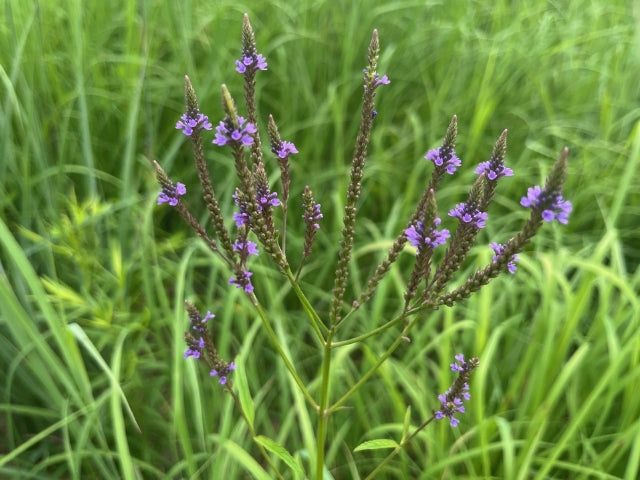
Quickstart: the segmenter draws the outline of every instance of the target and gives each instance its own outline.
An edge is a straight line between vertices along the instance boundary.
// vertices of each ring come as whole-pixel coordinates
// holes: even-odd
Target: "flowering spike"
[[[386,75],[382,80],[376,71],[379,52],[379,45],[378,32],[374,29],[368,52],[368,65],[364,72],[364,89],[360,127],[353,157],[350,177],[344,211],[341,245],[335,276],[330,314],[331,321],[334,325],[339,323],[342,318],[342,310],[348,275],[355,230],[356,212],[356,205],[361,193],[361,184],[373,120],[375,93],[376,88],[380,85],[388,82]]]
[[[317,232],[320,229],[319,220],[323,218],[321,211],[321,205],[315,202],[312,191],[307,184],[303,193],[303,207],[304,213],[302,216],[306,226],[303,251],[303,260],[311,253],[313,241]]]
[[[209,331],[206,326],[208,320],[215,318],[215,316],[209,312],[203,317],[192,302],[185,301],[185,305],[189,318],[192,332],[190,331],[185,332],[184,338],[187,345],[187,349],[184,354],[185,359],[191,358],[202,361],[209,367],[211,376],[216,376],[220,375],[219,383],[223,385],[228,382],[228,374],[237,368],[234,362],[227,362],[220,357],[216,349]]]
[[[479,366],[479,360],[475,357],[465,361],[462,353],[455,356],[456,362],[451,364],[451,371],[458,372],[458,376],[449,390],[443,394],[438,396],[441,406],[440,410],[434,412],[435,419],[439,419],[448,418],[451,427],[455,427],[460,423],[458,419],[453,416],[457,413],[465,413],[465,408],[463,404],[463,400],[470,400],[469,383],[471,372]]]

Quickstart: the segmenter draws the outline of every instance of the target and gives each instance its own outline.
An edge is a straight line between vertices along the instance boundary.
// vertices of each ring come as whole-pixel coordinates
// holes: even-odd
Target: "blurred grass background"
[[[247,302],[226,284],[229,274],[168,208],[159,208],[150,161],[156,158],[173,177],[189,186],[188,201],[205,221],[187,141],[173,127],[183,111],[183,76],[189,74],[203,110],[215,124],[221,117],[220,85],[225,82],[241,104],[242,80],[233,67],[240,54],[241,14],[248,12],[270,69],[258,75],[259,114],[274,114],[282,135],[301,150],[292,163],[294,201],[308,183],[323,206],[323,227],[302,281],[321,313],[326,312],[347,177],[359,116],[361,77],[372,29],[378,28],[382,47],[379,72],[388,74],[392,83],[379,89],[376,120],[363,189],[350,292],[357,293],[407,219],[431,173],[422,156],[439,143],[453,113],[459,118],[458,152],[464,168],[437,193],[442,213],[465,197],[476,164],[487,159],[500,132],[509,128],[508,163],[517,175],[501,182],[478,248],[472,251],[467,271],[489,260],[488,241],[503,241],[519,229],[526,215],[517,204],[528,186],[541,182],[563,146],[570,147],[570,173],[564,195],[575,204],[569,226],[546,226],[522,259],[517,275],[501,278],[461,306],[428,314],[412,339],[330,424],[327,464],[334,478],[357,478],[373,469],[382,454],[352,451],[364,439],[398,438],[407,403],[415,426],[429,416],[453,378],[447,367],[456,352],[480,356],[482,366],[472,381],[472,400],[458,430],[443,422],[431,426],[386,471],[387,478],[638,478],[640,461],[640,335],[640,174],[640,7],[634,1],[316,1],[280,2],[120,0],[109,2],[4,0],[0,17],[0,369],[0,476],[10,478],[248,478],[261,468],[244,457],[257,451],[231,402],[194,362],[183,362],[184,297],[217,314],[216,335],[223,356],[237,359],[256,399],[256,428],[301,457],[312,447],[314,417],[294,393]],[[266,258],[255,263],[256,289],[304,378],[313,379],[320,360],[298,305]],[[412,259],[406,254],[370,304],[342,334],[359,334],[396,313]],[[336,398],[371,365],[390,337],[338,352],[333,389]],[[206,152],[222,206],[231,214],[234,174],[228,152],[211,145]],[[288,244],[293,257],[300,248],[303,231],[296,221],[300,208],[292,202]]]

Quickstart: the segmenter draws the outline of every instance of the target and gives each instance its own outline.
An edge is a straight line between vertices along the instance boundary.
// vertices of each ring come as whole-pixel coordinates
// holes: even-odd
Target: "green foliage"
[[[636,393],[640,372],[640,278],[638,165],[640,161],[639,11],[632,2],[323,1],[195,2],[66,0],[61,2],[4,2],[0,25],[0,324],[1,409],[0,476],[24,478],[266,478],[262,466],[251,459],[258,451],[228,396],[183,358],[183,295],[216,313],[216,344],[226,358],[243,358],[244,392],[254,397],[254,427],[281,465],[304,465],[314,446],[313,422],[301,396],[291,389],[259,323],[240,294],[226,285],[230,272],[196,240],[169,210],[157,208],[151,159],[188,185],[196,185],[188,146],[173,127],[183,110],[183,78],[188,73],[199,95],[201,108],[214,121],[223,115],[219,97],[221,82],[239,96],[242,78],[232,69],[238,56],[242,13],[248,12],[269,67],[257,86],[261,120],[273,113],[283,137],[294,141],[301,153],[292,165],[291,219],[303,213],[296,204],[307,182],[323,207],[325,226],[300,278],[327,312],[334,265],[316,252],[335,252],[349,165],[358,125],[364,55],[373,27],[379,30],[382,49],[379,67],[393,83],[380,92],[356,233],[351,291],[358,292],[407,219],[429,175],[423,154],[438,143],[452,114],[458,114],[462,176],[439,191],[438,204],[461,202],[475,163],[486,160],[502,129],[509,128],[507,162],[517,174],[499,186],[483,241],[506,240],[523,220],[516,200],[545,175],[562,146],[571,148],[566,197],[574,203],[570,226],[545,229],[522,260],[516,277],[503,277],[458,308],[430,313],[379,373],[328,424],[326,464],[336,480],[372,470],[388,452],[353,449],[374,440],[402,441],[407,402],[414,427],[428,418],[451,381],[450,358],[460,351],[478,356],[482,364],[472,380],[472,400],[458,430],[441,421],[420,434],[385,470],[386,478],[637,478],[640,461],[640,401]],[[264,263],[256,268],[256,290],[276,321],[275,331],[303,376],[313,378],[320,359],[308,355],[312,334],[290,292]],[[403,258],[347,333],[357,335],[387,320],[404,290],[408,260]],[[342,349],[334,359],[333,393],[344,393],[375,361],[384,348],[374,343]],[[204,146],[223,211],[232,211],[233,167],[224,153]],[[302,250],[304,227],[291,221],[290,251]],[[469,268],[490,258],[486,248],[471,251]]]

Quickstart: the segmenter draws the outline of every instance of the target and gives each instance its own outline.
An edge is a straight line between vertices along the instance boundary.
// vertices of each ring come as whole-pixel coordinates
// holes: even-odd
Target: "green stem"
[[[317,445],[316,458],[316,480],[323,480],[325,450],[327,420],[330,413],[327,409],[329,393],[329,386],[332,348],[331,340],[335,331],[331,330],[323,349],[324,350],[322,370],[321,389],[320,403],[318,411]]]
[[[328,414],[332,413],[343,405],[378,369],[402,343],[406,341],[406,336],[416,320],[415,318],[407,324],[399,336],[370,369],[337,401],[330,407],[327,412]],[[404,314],[388,323],[397,322],[406,319],[406,314]]]
[[[400,322],[404,317],[400,316],[369,332],[365,334],[346,340],[332,343],[332,348],[340,347],[360,342],[368,338],[376,335],[390,328]]]
[[[315,310],[306,297],[298,284],[289,267],[285,272],[285,273],[289,280],[292,287],[311,322],[311,325],[316,335],[323,345],[326,343],[324,334],[330,334],[327,327],[318,315]]]

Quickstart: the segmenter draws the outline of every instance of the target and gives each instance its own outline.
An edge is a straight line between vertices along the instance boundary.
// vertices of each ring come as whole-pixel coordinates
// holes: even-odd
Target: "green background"
[[[373,27],[379,30],[382,51],[378,70],[392,81],[378,90],[375,122],[363,188],[349,294],[357,294],[407,220],[431,173],[423,154],[439,144],[453,113],[459,118],[458,154],[464,166],[443,184],[437,196],[445,226],[454,227],[446,212],[466,197],[476,163],[487,159],[500,132],[509,129],[507,163],[517,174],[500,182],[488,221],[459,278],[490,260],[489,241],[507,241],[527,218],[518,201],[529,185],[540,184],[564,145],[571,150],[565,195],[575,206],[568,226],[547,225],[522,256],[517,275],[501,277],[463,305],[430,313],[377,376],[330,423],[327,465],[334,478],[357,478],[373,469],[385,452],[352,452],[361,441],[399,437],[407,404],[414,426],[428,418],[453,378],[448,366],[457,352],[480,357],[481,366],[471,379],[472,399],[456,430],[443,421],[430,426],[385,472],[391,478],[637,478],[640,462],[639,412],[640,234],[640,8],[636,2],[539,1],[340,1],[256,2],[206,1],[4,1],[0,15],[0,361],[0,475],[9,478],[249,478],[261,468],[244,457],[258,452],[229,397],[197,364],[183,361],[184,297],[216,315],[216,344],[225,358],[239,359],[256,404],[256,429],[303,459],[313,443],[314,416],[294,393],[247,300],[226,285],[230,272],[193,236],[171,208],[158,206],[151,160],[157,159],[174,180],[187,184],[187,201],[205,222],[188,142],[173,126],[183,112],[183,77],[189,74],[203,111],[215,125],[223,117],[219,87],[224,82],[242,106],[242,77],[233,70],[239,56],[242,14],[248,12],[269,69],[258,74],[259,127],[266,134],[266,116],[273,113],[283,138],[294,142],[301,153],[293,157],[288,249],[294,265],[303,237],[298,198],[308,183],[325,213],[315,249],[302,275],[302,285],[322,316],[327,312],[351,156],[359,123],[362,74]],[[315,379],[320,359],[301,308],[267,257],[253,264],[256,291],[302,376]],[[398,312],[413,258],[407,252],[345,334],[359,335]],[[336,399],[369,367],[390,340],[390,336],[336,354],[332,391]],[[229,151],[205,143],[216,192],[230,220],[235,176]],[[276,164],[267,165],[275,188],[279,188]]]

